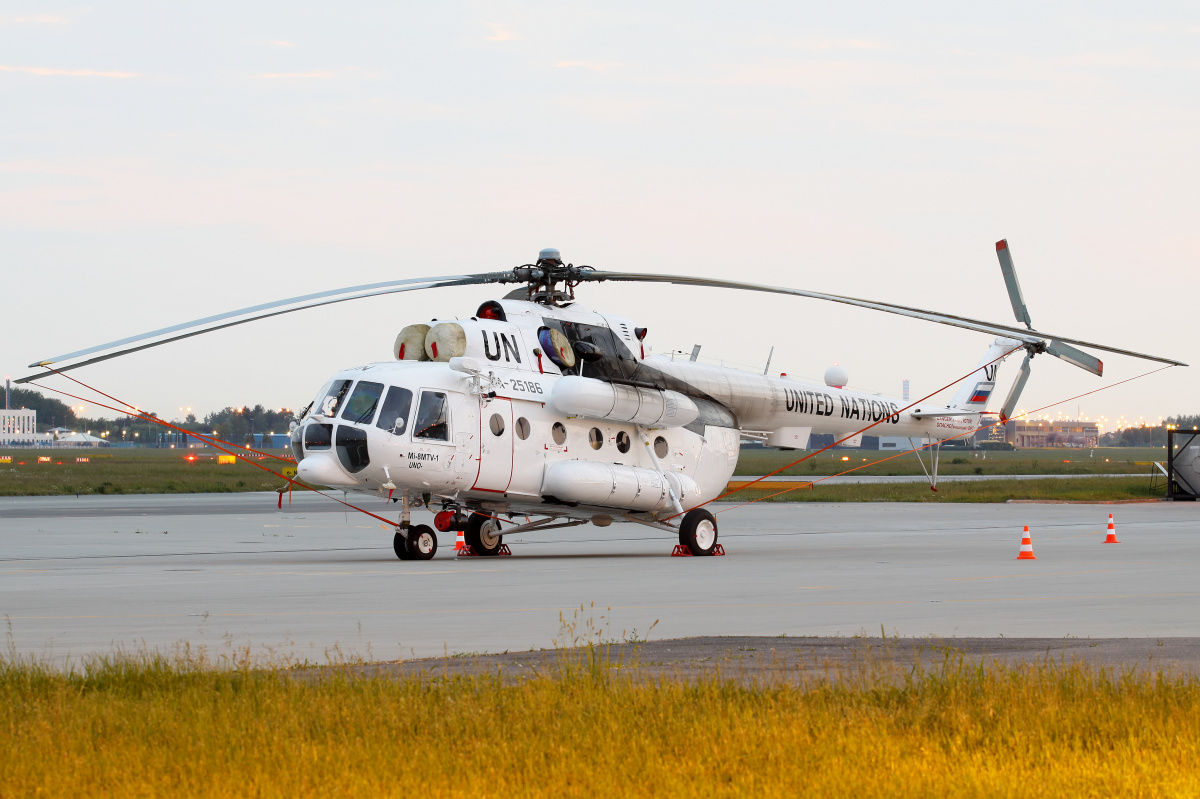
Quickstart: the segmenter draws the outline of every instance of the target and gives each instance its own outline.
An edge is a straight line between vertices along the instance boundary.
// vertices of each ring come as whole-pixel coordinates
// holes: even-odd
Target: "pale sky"
[[[17,377],[31,361],[197,317],[316,290],[398,278],[505,269],[534,259],[543,246],[598,268],[725,277],[878,299],[1012,324],[993,242],[1008,237],[1036,328],[1198,363],[1197,300],[1200,296],[1200,9],[1191,3],[1004,3],[982,9],[958,3],[209,3],[196,5],[114,2],[93,6],[7,2],[0,6],[0,259],[4,283],[0,370]],[[587,287],[582,304],[635,318],[659,352],[702,344],[703,355],[761,370],[774,344],[773,370],[819,378],[834,360],[847,366],[851,386],[897,394],[907,376],[917,397],[968,372],[990,341],[980,334],[806,300],[662,286]],[[388,358],[395,333],[407,323],[468,315],[500,287],[411,293],[314,310],[224,331],[74,372],[83,380],[166,417],[248,403],[300,407],[337,368]],[[1174,369],[1052,409],[1114,418],[1200,412],[1199,366]],[[1107,366],[1102,380],[1046,356],[1038,358],[1022,406],[1036,408],[1140,374],[1155,365],[1097,352]],[[1011,361],[996,392],[1001,400],[1017,368]]]

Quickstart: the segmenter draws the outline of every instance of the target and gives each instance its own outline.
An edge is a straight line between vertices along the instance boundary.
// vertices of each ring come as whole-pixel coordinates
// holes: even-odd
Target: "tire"
[[[396,556],[401,560],[408,560],[412,559],[408,552],[406,538],[399,532],[395,532],[393,545]]]
[[[475,513],[469,518],[464,535],[465,542],[475,554],[482,556],[494,556],[499,555],[503,544],[503,537],[499,532],[500,528],[498,520],[483,514]]]
[[[680,525],[679,534],[680,544],[686,547],[695,556],[708,556],[712,555],[717,544],[718,535],[717,524],[713,515],[705,509],[697,508],[686,513]]]
[[[419,525],[409,529],[409,536],[406,542],[409,560],[431,560],[436,553],[438,544],[436,533],[433,528],[426,525]]]

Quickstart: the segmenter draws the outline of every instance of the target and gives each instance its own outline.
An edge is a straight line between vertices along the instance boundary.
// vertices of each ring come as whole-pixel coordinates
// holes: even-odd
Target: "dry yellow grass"
[[[668,679],[636,681],[594,656],[564,663],[558,672],[515,683],[480,675],[438,681],[355,677],[339,671],[313,680],[282,669],[218,668],[189,659],[117,658],[87,663],[87,673],[65,674],[12,656],[0,663],[0,795],[54,795],[187,796],[731,796],[1200,796],[1200,685],[1193,678],[1117,675],[1059,663],[1011,669],[973,667],[952,659],[919,679],[886,668],[838,682],[750,687],[718,678],[690,684]]]

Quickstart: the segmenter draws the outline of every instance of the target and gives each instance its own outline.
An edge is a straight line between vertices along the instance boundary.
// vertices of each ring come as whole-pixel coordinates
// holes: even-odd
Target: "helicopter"
[[[392,543],[400,560],[429,560],[438,552],[438,533],[460,532],[473,555],[494,556],[508,551],[503,538],[526,532],[590,524],[637,523],[677,537],[681,549],[694,556],[720,554],[717,520],[705,505],[722,494],[734,472],[743,439],[782,449],[806,449],[812,436],[830,434],[856,445],[862,430],[876,425],[888,434],[939,442],[978,430],[994,391],[999,365],[1021,351],[1024,359],[998,415],[1008,420],[1031,374],[1031,359],[1046,353],[1101,377],[1104,363],[1073,344],[1178,366],[1181,362],[1034,330],[1006,240],[995,245],[1017,326],[821,292],[699,277],[605,271],[564,262],[558,249],[542,249],[536,262],[497,272],[396,280],[308,294],[200,319],[29,364],[53,369],[18,380],[26,382],[178,340],[277,315],[373,296],[442,287],[487,284],[520,284],[504,297],[483,302],[470,318],[408,324],[395,336],[391,360],[344,368],[326,380],[290,426],[290,444],[299,480],[352,493],[384,494],[400,506]],[[949,404],[942,406],[850,389],[839,369],[827,372],[825,384],[725,367],[653,352],[646,329],[627,317],[587,309],[575,299],[578,286],[601,281],[675,284],[774,293],[835,302],[972,330],[994,336],[975,369],[959,383]],[[421,506],[435,511],[434,525],[412,524],[412,510]]]

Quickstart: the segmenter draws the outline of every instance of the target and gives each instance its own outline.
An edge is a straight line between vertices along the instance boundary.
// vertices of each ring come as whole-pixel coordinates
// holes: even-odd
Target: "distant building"
[[[1054,447],[1087,448],[1098,446],[1099,432],[1096,423],[1065,420],[1053,421],[1021,420],[1010,420],[1004,427],[1004,440],[1018,448],[1039,447]]]
[[[990,425],[976,432],[974,436],[974,443],[977,445],[984,443],[1006,443],[1006,425],[1000,424],[996,417],[985,417],[985,421]],[[986,423],[981,420],[981,424]]]
[[[28,446],[37,443],[46,437],[37,435],[36,410],[22,410],[0,410],[0,446]]]

